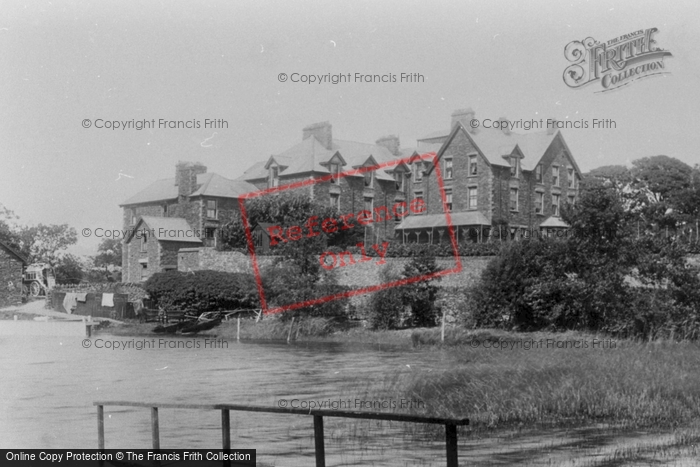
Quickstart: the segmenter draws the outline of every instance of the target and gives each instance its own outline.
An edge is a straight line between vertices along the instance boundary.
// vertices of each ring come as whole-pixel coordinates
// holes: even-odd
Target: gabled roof
[[[190,196],[212,196],[236,198],[243,194],[250,192],[255,191],[256,187],[240,179],[235,180],[231,180],[214,173],[197,174],[197,190],[190,194]],[[163,201],[174,200],[178,198],[178,188],[175,184],[175,178],[158,180],[122,203],[120,206],[148,203]]]
[[[371,156],[379,164],[393,160],[395,156],[385,147],[380,145],[333,139],[332,149],[327,149],[312,135],[277,155],[273,155],[264,163],[256,163],[246,171],[240,179],[247,180],[264,179],[268,177],[268,168],[273,161],[280,165],[279,177],[285,177],[305,173],[315,172],[325,174],[330,173],[327,163],[334,155],[339,155],[346,164],[342,170],[346,170],[364,165]],[[379,170],[376,177],[381,180],[394,180],[383,170]]]
[[[14,256],[24,264],[27,264],[27,259],[21,254],[4,242],[0,240],[0,247],[1,247]]]
[[[416,229],[438,227],[447,227],[447,220],[445,214],[433,214],[429,215],[412,215],[405,218],[399,225],[395,227],[395,230],[399,230]],[[469,211],[465,212],[455,212],[450,214],[451,222],[453,227],[462,226],[492,225],[484,214],[478,211]]]
[[[418,140],[419,147],[425,146],[430,147],[440,144],[443,150],[448,146],[448,142],[452,140],[461,130],[486,159],[489,164],[498,166],[509,167],[509,161],[504,157],[512,154],[518,148],[522,154],[521,168],[530,171],[534,169],[554,140],[558,137],[566,149],[566,145],[559,131],[549,135],[547,131],[522,134],[511,132],[507,134],[499,129],[487,128],[481,128],[474,133],[469,132],[460,123],[454,126],[451,131],[440,136],[438,131]]]
[[[160,241],[174,241],[201,244],[201,240],[195,234],[197,233],[190,226],[184,218],[169,217],[141,216],[135,227],[125,242],[129,243],[137,231],[146,230],[148,234]],[[143,225],[147,226],[145,228],[141,227]]]

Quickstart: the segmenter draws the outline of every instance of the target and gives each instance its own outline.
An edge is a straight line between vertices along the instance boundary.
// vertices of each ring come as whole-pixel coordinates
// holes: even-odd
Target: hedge
[[[250,274],[203,270],[201,271],[183,272],[171,271],[153,274],[145,283],[144,287],[151,297],[159,306],[171,311],[187,311],[199,313],[214,311],[232,310],[242,308],[260,308],[258,292],[254,277]]]

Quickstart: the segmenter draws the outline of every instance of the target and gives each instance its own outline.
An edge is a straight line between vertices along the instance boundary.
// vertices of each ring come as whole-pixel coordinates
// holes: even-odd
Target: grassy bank
[[[433,372],[414,373],[410,379],[398,382],[399,386],[388,390],[402,390],[407,398],[416,398],[425,402],[426,410],[433,414],[458,418],[469,417],[476,427],[487,428],[551,426],[573,426],[603,423],[624,429],[651,428],[665,429],[688,425],[700,418],[700,349],[696,343],[640,343],[629,341],[614,341],[614,347],[592,346],[596,337],[569,333],[556,335],[510,335],[510,345],[490,345],[483,341],[476,345],[452,350],[457,364],[454,369],[440,373]],[[540,338],[554,342],[588,342],[589,348],[518,348],[517,342],[536,341]]]
[[[337,321],[332,319],[318,318],[306,318],[295,321],[293,327],[289,320],[283,320],[277,317],[267,317],[256,323],[254,319],[242,319],[240,323],[240,335],[238,331],[236,320],[227,321],[210,331],[200,334],[204,336],[214,336],[231,341],[235,341],[238,335],[242,341],[286,341],[288,337],[294,342],[329,342],[357,344],[387,345],[407,347],[411,346],[411,336],[414,330],[378,331],[372,331],[363,327],[358,323]],[[118,336],[143,336],[154,337],[152,331],[157,323],[126,322],[119,325],[104,323],[97,332]]]

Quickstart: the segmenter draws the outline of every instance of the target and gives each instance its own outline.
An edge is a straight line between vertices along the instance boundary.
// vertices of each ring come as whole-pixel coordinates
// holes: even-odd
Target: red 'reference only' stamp
[[[367,166],[247,193],[239,198],[239,204],[250,256],[263,314],[273,314],[313,306],[331,301],[369,293],[393,287],[397,287],[461,272],[462,266],[458,252],[457,241],[449,212],[443,179],[435,152],[397,159],[371,166]],[[442,209],[455,263],[454,267],[427,274],[402,279],[315,298],[281,306],[271,306],[266,299],[260,268],[258,255],[252,232],[245,204],[247,200],[294,190],[348,177],[363,177],[367,174],[396,167],[417,159],[432,163],[442,201]],[[282,244],[292,246],[301,239],[366,227],[378,223],[427,213],[427,205],[422,198],[415,198],[410,201],[402,200],[386,205],[345,213],[341,212],[335,216],[322,219],[315,215],[295,225],[269,225],[265,227],[270,247]],[[376,266],[386,265],[386,256],[392,239],[384,238],[367,246],[364,241],[356,244],[360,252],[327,250],[319,255],[320,267],[327,271],[343,267],[351,267],[357,264],[373,261]]]

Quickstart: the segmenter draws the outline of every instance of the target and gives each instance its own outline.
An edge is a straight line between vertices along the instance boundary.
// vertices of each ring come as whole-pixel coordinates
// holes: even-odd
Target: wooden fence
[[[218,404],[177,404],[151,403],[120,401],[98,401],[93,403],[97,408],[98,436],[98,449],[105,450],[104,425],[104,406],[125,406],[150,408],[153,447],[156,451],[160,449],[160,441],[158,412],[159,408],[180,409],[217,410],[221,411],[222,446],[225,453],[231,450],[230,425],[230,411],[252,412],[286,414],[293,414],[313,417],[316,467],[325,467],[325,455],[323,417],[333,417],[378,420],[445,425],[446,467],[458,467],[458,447],[457,426],[465,426],[469,424],[469,419],[452,419],[414,415],[377,412],[323,410],[315,410],[244,405]]]

